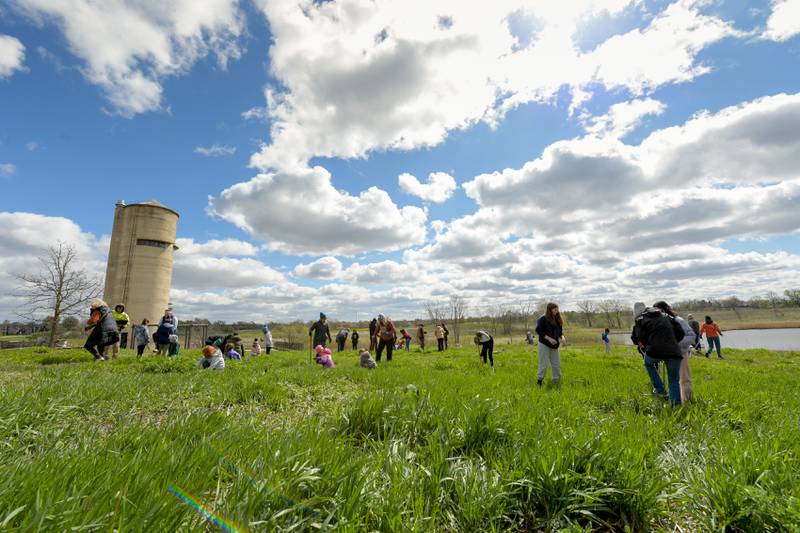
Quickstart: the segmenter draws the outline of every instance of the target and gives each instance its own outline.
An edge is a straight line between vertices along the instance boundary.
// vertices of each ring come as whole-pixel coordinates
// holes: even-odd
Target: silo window
[[[152,240],[144,239],[137,239],[137,245],[144,246],[148,246],[162,248],[167,248],[171,244],[161,241]]]

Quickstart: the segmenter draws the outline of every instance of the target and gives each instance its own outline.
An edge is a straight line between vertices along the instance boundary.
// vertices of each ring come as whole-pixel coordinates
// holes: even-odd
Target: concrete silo
[[[104,300],[112,307],[119,303],[124,303],[131,320],[128,331],[145,318],[156,324],[169,304],[173,264],[173,252],[178,249],[175,244],[178,213],[153,200],[129,205],[120,200],[116,205],[104,287]]]

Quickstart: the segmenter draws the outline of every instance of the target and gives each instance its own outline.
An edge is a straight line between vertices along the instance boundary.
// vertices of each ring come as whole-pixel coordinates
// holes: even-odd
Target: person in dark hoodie
[[[332,342],[332,339],[329,327],[327,323],[327,318],[325,314],[321,312],[319,315],[319,320],[312,325],[309,329],[309,336],[312,337],[312,346],[322,346],[323,348],[327,347],[327,343]]]
[[[87,323],[87,330],[91,330],[84,347],[87,351],[93,355],[96,361],[103,361],[108,360],[104,356],[106,347],[114,344],[119,341],[119,334],[115,320],[111,311],[103,300],[95,299],[90,305],[90,317]]]
[[[358,351],[359,333],[355,330],[353,330],[351,334],[352,349],[355,351]]]
[[[672,405],[677,406],[681,405],[680,378],[680,367],[683,356],[679,343],[685,336],[682,326],[672,317],[657,307],[647,307],[637,318],[636,317],[631,339],[640,349],[643,354],[645,366],[656,394],[662,396],[666,393],[664,384],[658,372],[658,362],[663,362],[667,369],[668,378],[669,398]]]

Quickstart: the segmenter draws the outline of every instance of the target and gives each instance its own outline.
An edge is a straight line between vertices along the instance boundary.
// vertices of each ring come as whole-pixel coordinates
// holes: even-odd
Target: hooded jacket
[[[107,306],[101,306],[92,310],[89,321],[86,323],[90,326],[93,326],[90,336],[97,340],[98,344],[102,346],[107,346],[116,343],[120,338],[118,329],[116,323],[110,310]]]
[[[328,324],[321,319],[320,319],[309,328],[309,336],[313,335],[313,346],[324,345],[328,342],[332,342],[330,331]]]
[[[679,343],[685,336],[684,330],[677,321],[656,307],[647,307],[636,319],[631,339],[642,348],[649,357],[660,360],[671,359],[682,359],[682,353]]]

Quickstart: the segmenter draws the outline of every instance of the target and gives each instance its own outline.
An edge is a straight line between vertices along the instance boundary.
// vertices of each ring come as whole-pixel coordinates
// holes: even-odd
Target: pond
[[[800,328],[782,328],[778,329],[748,329],[724,331],[721,340],[722,347],[741,349],[763,349],[783,351],[800,351]],[[611,334],[612,343],[619,345],[631,345],[630,334]],[[705,337],[702,344],[706,346]]]

